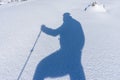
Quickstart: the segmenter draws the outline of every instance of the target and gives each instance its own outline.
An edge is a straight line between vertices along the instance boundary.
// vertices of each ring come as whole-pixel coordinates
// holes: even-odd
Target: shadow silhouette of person
[[[67,75],[71,76],[70,77],[70,80],[85,80],[85,76],[83,68],[81,62],[81,57],[82,51],[85,41],[84,32],[83,32],[81,24],[70,16],[70,13],[64,13],[63,16],[63,23],[59,28],[55,29],[48,28],[44,25],[42,25],[41,30],[45,33],[49,35],[55,36],[59,35],[60,37],[60,49],[43,59],[37,66],[34,76],[33,80],[44,80],[46,78],[50,77],[52,78],[57,77],[61,77]]]

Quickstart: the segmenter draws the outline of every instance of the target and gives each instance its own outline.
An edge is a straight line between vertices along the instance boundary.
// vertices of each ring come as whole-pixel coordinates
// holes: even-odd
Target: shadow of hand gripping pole
[[[30,58],[33,51],[38,40],[41,34],[41,29],[38,35],[34,44],[26,60],[18,76],[17,80],[21,80],[20,79],[25,68]]]
[[[85,76],[81,62],[81,57],[82,51],[85,41],[84,35],[81,24],[77,21],[71,17],[69,13],[64,13],[63,18],[63,23],[59,28],[55,29],[48,28],[44,25],[43,27],[42,25],[42,31],[47,34],[50,35],[55,36],[60,35],[60,49],[59,49],[50,55],[46,57],[41,61],[40,62],[37,66],[34,76],[33,80],[43,80],[48,77],[60,77],[68,74],[69,75],[71,80],[85,80]]]

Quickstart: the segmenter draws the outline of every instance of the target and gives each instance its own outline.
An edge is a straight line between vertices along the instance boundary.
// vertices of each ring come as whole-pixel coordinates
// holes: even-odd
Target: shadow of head
[[[74,19],[70,16],[70,13],[64,13],[63,16],[63,21],[64,21],[61,27],[60,28],[55,30],[52,29],[46,30],[50,32],[47,32],[47,34],[53,34],[57,32],[59,33],[60,37],[60,49],[43,59],[37,66],[34,76],[34,79],[32,80],[43,80],[48,77],[58,77],[63,76],[68,74],[70,75],[70,79],[73,80],[85,80],[84,72],[82,66],[81,61],[81,57],[82,49],[84,45],[84,34],[80,23]]]

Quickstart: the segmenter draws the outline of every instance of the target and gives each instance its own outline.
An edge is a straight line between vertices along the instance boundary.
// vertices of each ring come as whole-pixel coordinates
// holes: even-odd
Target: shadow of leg
[[[43,70],[42,72],[42,68],[38,65],[35,72],[33,79],[34,80],[44,80],[45,76]]]
[[[83,72],[82,65],[81,67],[74,69],[73,70],[70,74],[70,80],[87,80],[85,79],[84,70]]]
[[[36,74],[34,76],[33,80],[44,80],[44,78],[41,74],[36,72]]]

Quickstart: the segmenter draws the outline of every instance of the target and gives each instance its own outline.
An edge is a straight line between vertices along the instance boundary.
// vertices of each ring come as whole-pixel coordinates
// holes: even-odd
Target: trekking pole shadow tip
[[[30,58],[33,51],[38,40],[41,34],[41,29],[38,35],[34,44],[31,50],[30,51],[30,52],[25,62],[25,63],[22,68],[18,76],[17,80],[21,80],[20,79],[25,68]]]

